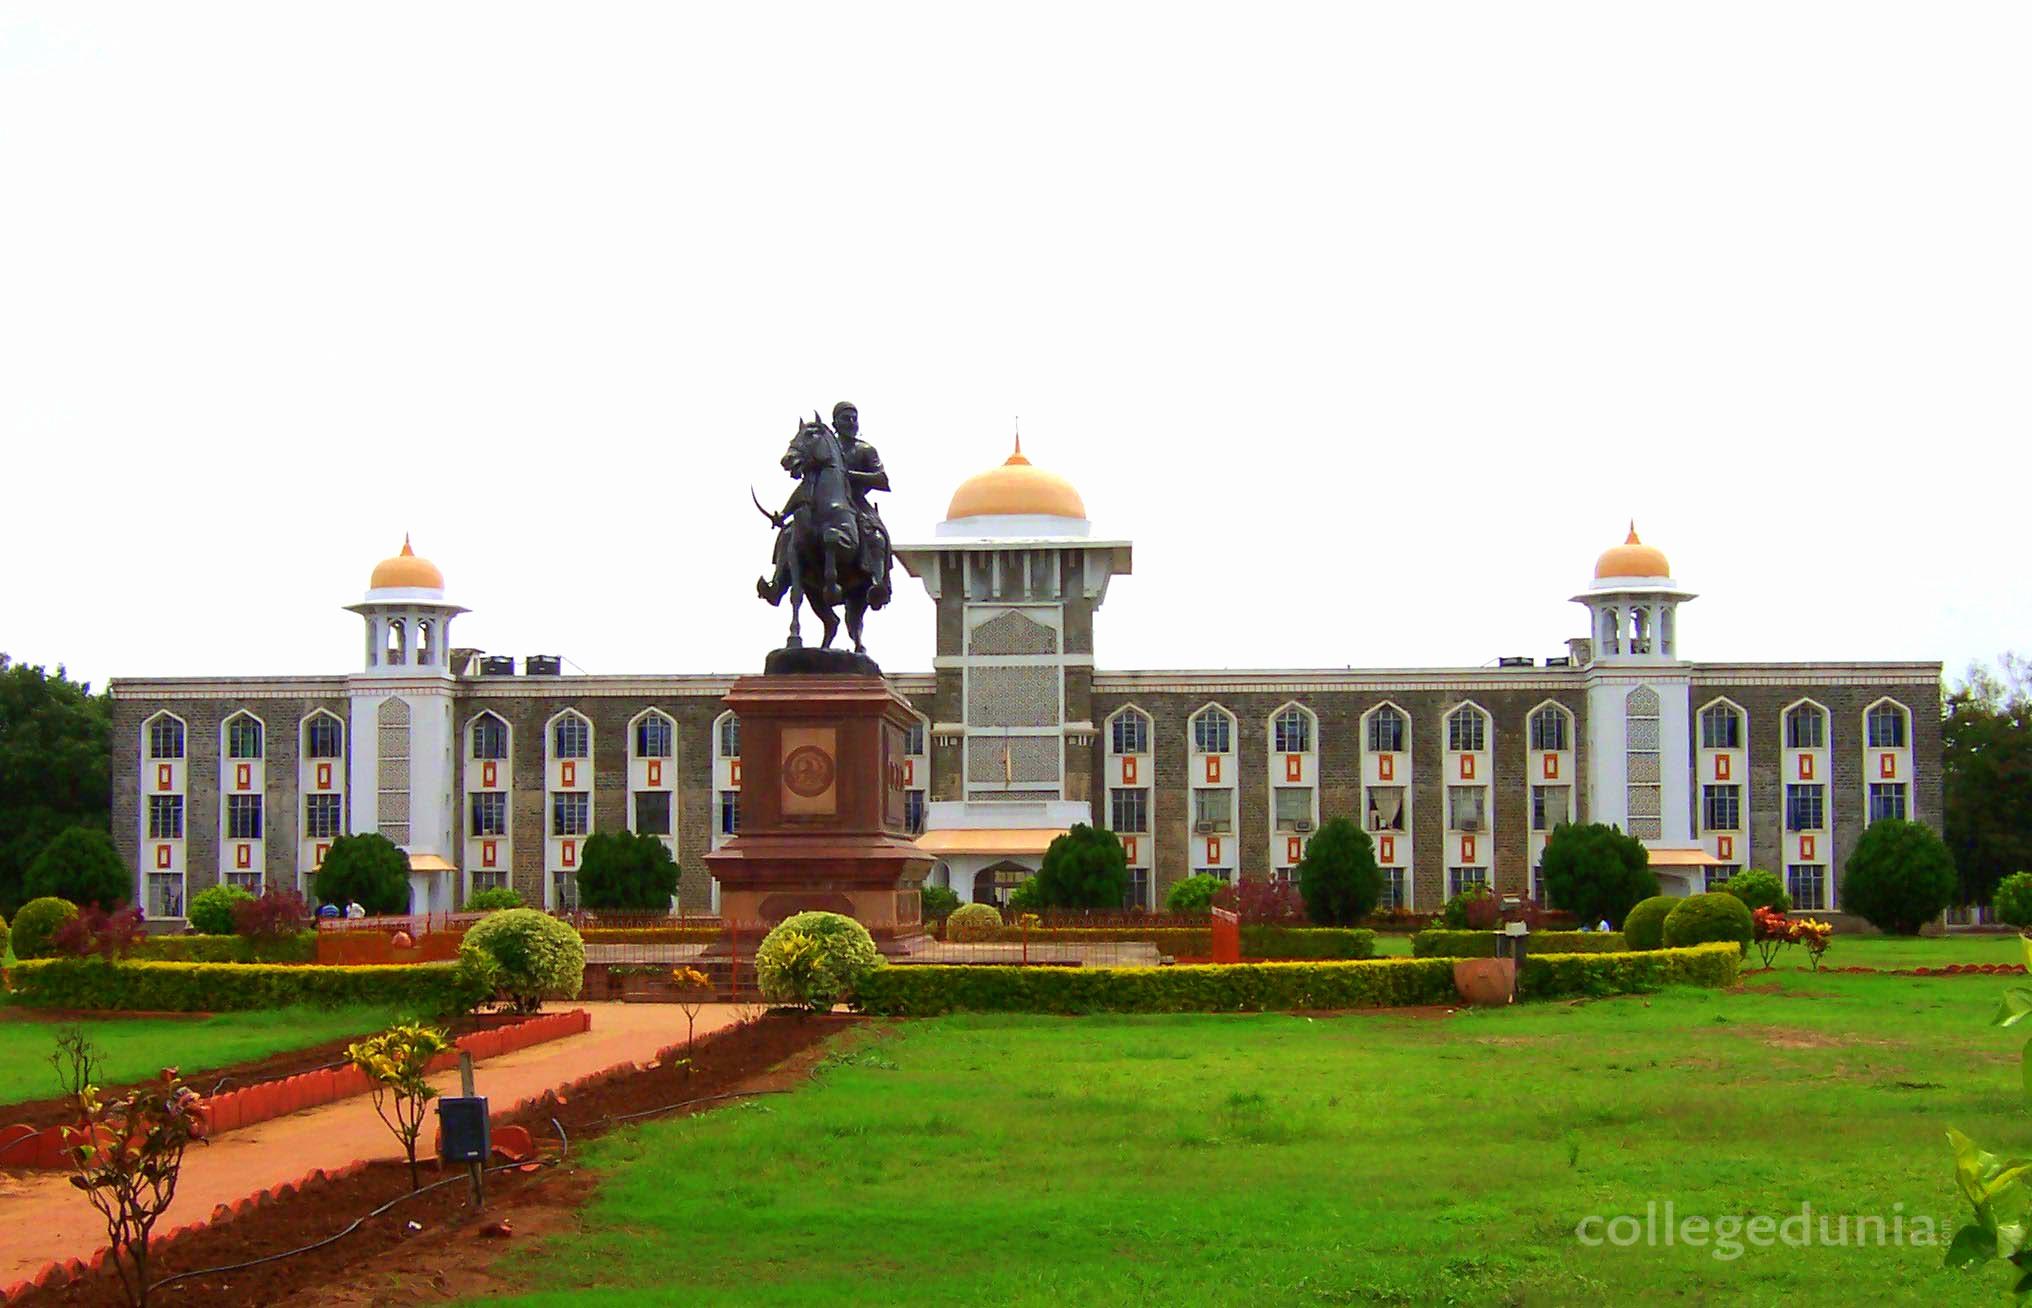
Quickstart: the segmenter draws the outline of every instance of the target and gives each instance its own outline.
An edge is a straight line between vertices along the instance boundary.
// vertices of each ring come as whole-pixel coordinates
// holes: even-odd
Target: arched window
[[[666,716],[659,712],[650,712],[636,723],[635,738],[636,753],[638,757],[664,759],[672,758],[674,735],[674,723]]]
[[[1373,711],[1368,720],[1366,748],[1371,753],[1402,752],[1405,748],[1407,721],[1403,713],[1392,706],[1386,704]]]
[[[148,729],[149,757],[155,760],[179,760],[185,757],[185,726],[179,719],[165,714],[157,717],[150,722]]]
[[[309,759],[328,760],[341,758],[343,751],[343,726],[339,719],[330,713],[318,712],[305,721],[304,753]]]
[[[1206,754],[1224,754],[1232,751],[1232,720],[1226,712],[1216,707],[1209,706],[1198,713],[1192,720],[1193,741],[1196,751]]]
[[[1701,747],[1709,749],[1736,749],[1742,746],[1742,716],[1732,704],[1714,703],[1703,709],[1700,717]]]
[[[433,656],[434,644],[434,625],[430,619],[419,619],[416,624],[416,663],[420,666],[428,666],[435,661]]]
[[[1112,720],[1110,730],[1110,753],[1117,755],[1148,753],[1151,727],[1150,719],[1139,710],[1131,708],[1119,712]]]
[[[1907,716],[1902,707],[1894,702],[1886,700],[1873,705],[1868,711],[1866,721],[1867,745],[1872,748],[1904,748],[1907,743]]]
[[[239,713],[228,719],[226,726],[227,758],[239,760],[256,760],[263,756],[262,726],[258,719],[246,713]]]
[[[1533,713],[1529,721],[1530,747],[1533,751],[1564,751],[1571,747],[1568,715],[1559,707],[1546,704]]]
[[[584,759],[590,756],[590,723],[575,712],[567,712],[555,721],[553,728],[554,757],[561,759]]]
[[[507,760],[509,750],[509,730],[505,721],[491,712],[481,714],[472,724],[470,731],[472,757],[477,760],[490,761]]]
[[[1474,752],[1486,749],[1486,716],[1479,708],[1464,703],[1447,717],[1448,749],[1454,752]]]
[[[406,651],[407,645],[405,624],[401,618],[390,618],[386,624],[386,647],[383,661],[388,665],[394,666],[406,663]]]
[[[739,720],[736,715],[730,713],[721,717],[718,728],[718,752],[721,758],[730,759],[740,758],[740,739]]]
[[[1786,747],[1794,749],[1825,749],[1827,736],[1825,711],[1816,704],[1798,704],[1785,714]]]
[[[1272,724],[1273,731],[1274,751],[1280,753],[1302,753],[1310,751],[1312,735],[1310,715],[1300,708],[1291,705],[1278,713]]]

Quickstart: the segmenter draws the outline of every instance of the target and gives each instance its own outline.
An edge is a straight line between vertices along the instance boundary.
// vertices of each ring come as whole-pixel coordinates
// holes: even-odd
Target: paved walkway
[[[354,1161],[403,1157],[398,1144],[364,1095],[233,1131],[187,1152],[176,1200],[163,1221],[166,1230],[208,1218],[214,1209],[317,1169],[334,1170]],[[557,1085],[622,1063],[647,1061],[659,1049],[682,1041],[686,1029],[681,1011],[672,1005],[590,1002],[574,1005],[592,1012],[591,1031],[476,1063],[476,1087],[501,1109]],[[0,1172],[0,1288],[35,1276],[48,1262],[91,1257],[106,1242],[101,1218],[63,1172]],[[708,1005],[698,1016],[699,1035],[734,1024],[739,1018],[733,1005]],[[456,1069],[432,1080],[441,1092],[457,1093],[459,1077]],[[420,1145],[427,1152],[434,1134],[428,1121]]]

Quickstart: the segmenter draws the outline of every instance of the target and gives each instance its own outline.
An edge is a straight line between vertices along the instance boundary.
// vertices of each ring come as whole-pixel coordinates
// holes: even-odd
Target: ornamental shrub
[[[1648,868],[1648,854],[1641,842],[1612,825],[1561,823],[1555,828],[1544,849],[1542,863],[1547,900],[1576,915],[1583,925],[1603,920],[1618,928],[1633,905],[1660,892],[1656,877]]]
[[[1007,905],[1012,911],[1031,912],[1040,912],[1049,907],[1044,898],[1043,892],[1037,877],[1033,875],[1022,881],[1011,891]]]
[[[958,942],[974,942],[990,940],[1004,927],[1001,915],[992,905],[981,903],[967,903],[953,910],[946,918],[946,939]]]
[[[1174,883],[1167,892],[1165,904],[1167,911],[1180,914],[1209,912],[1214,896],[1227,884],[1221,879],[1206,873],[1198,873]]]
[[[506,887],[497,887],[477,891],[466,900],[467,912],[484,913],[523,907],[525,902],[517,891]]]
[[[592,909],[666,912],[676,895],[680,876],[679,867],[663,840],[656,835],[624,831],[595,832],[584,841],[576,881],[580,906]]]
[[[96,956],[108,960],[127,957],[146,933],[139,907],[129,907],[110,913],[94,904],[81,909],[51,937],[47,956],[88,957]]]
[[[1762,907],[1783,914],[1791,911],[1791,900],[1783,882],[1776,874],[1762,868],[1750,868],[1734,875],[1721,889],[1741,900],[1752,910]]]
[[[189,925],[197,934],[217,936],[235,934],[234,910],[240,903],[251,903],[255,897],[245,889],[231,884],[216,884],[201,891],[191,898],[187,911]]]
[[[234,933],[252,942],[257,951],[282,949],[312,926],[312,914],[301,894],[293,889],[269,889],[257,898],[233,906],[232,918]]]
[[[2032,926],[2032,873],[2020,871],[2003,878],[1993,893],[1991,903],[1993,913],[1999,920],[2021,928]]]
[[[1112,831],[1076,822],[1066,834],[1054,838],[1048,846],[1035,879],[1043,905],[1026,905],[1030,908],[1096,908],[1119,909],[1130,886],[1125,852],[1118,836]]]
[[[921,916],[923,921],[935,921],[947,919],[962,903],[956,893],[947,887],[927,882],[920,887],[921,905]]]
[[[1921,822],[1885,818],[1866,827],[1849,857],[1840,884],[1839,906],[1860,915],[1880,929],[1892,934],[1913,935],[1943,912],[1955,899],[1957,883],[1952,855],[1937,833]]]
[[[1678,896],[1658,895],[1643,900],[1630,909],[1624,920],[1622,934],[1631,950],[1655,950],[1663,947],[1663,934],[1665,919],[1681,902]]]
[[[63,898],[77,905],[96,905],[110,912],[129,901],[133,877],[107,833],[86,826],[70,827],[50,841],[28,865],[22,883],[23,893],[31,898],[50,897]]]
[[[1477,911],[1483,901],[1492,901],[1491,893],[1487,887],[1479,884],[1469,884],[1443,904],[1441,918],[1444,927],[1449,930],[1490,929],[1492,922],[1474,920],[1484,915]]]
[[[1308,842],[1295,874],[1310,921],[1323,926],[1351,926],[1374,908],[1382,892],[1382,876],[1369,834],[1345,816],[1326,820]]]
[[[1722,892],[1707,892],[1686,897],[1678,902],[1665,917],[1663,927],[1663,942],[1669,948],[1682,948],[1711,942],[1732,941],[1746,954],[1755,936],[1751,911],[1740,899]]]
[[[529,1013],[539,1011],[544,1000],[576,998],[583,985],[585,954],[582,938],[569,924],[532,908],[502,910],[483,918],[466,931],[460,947],[460,960],[481,971],[491,967],[496,988],[507,997],[516,1012]]]
[[[315,877],[314,890],[319,901],[345,907],[351,902],[358,902],[370,915],[397,914],[408,911],[410,889],[408,879],[410,868],[407,854],[377,831],[336,837]]]
[[[813,1011],[828,1011],[837,1003],[851,1000],[863,982],[881,967],[881,958],[867,929],[853,919],[837,913],[814,911],[788,916],[767,934],[755,952],[758,985],[765,998],[780,1004],[795,1004]]]
[[[54,942],[56,935],[78,915],[77,905],[55,896],[32,899],[17,912],[12,928],[12,941],[16,958],[26,960],[50,957],[55,953]]]

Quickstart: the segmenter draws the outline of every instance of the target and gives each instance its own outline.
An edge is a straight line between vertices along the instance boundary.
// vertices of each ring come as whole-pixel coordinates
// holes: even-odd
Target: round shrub
[[[949,888],[927,882],[920,887],[922,919],[926,921],[944,920],[962,903],[956,893]]]
[[[2023,928],[2032,925],[2032,873],[2020,871],[2003,878],[1993,893],[1991,904],[1994,915],[2001,921]]]
[[[517,1012],[536,1012],[545,999],[570,999],[581,993],[586,956],[581,936],[570,925],[535,909],[519,908],[494,912],[468,928],[460,947],[461,961],[480,969],[492,965],[497,989],[506,995]]]
[[[814,1011],[824,1011],[852,997],[862,980],[882,963],[869,932],[857,920],[834,913],[815,911],[791,915],[771,930],[756,950],[755,961],[759,986],[764,997],[779,1004],[796,1004]]]
[[[16,915],[12,928],[12,940],[17,958],[25,960],[52,956],[54,936],[78,916],[78,908],[69,901],[53,897],[42,897],[26,903]]]
[[[230,935],[235,933],[235,906],[242,903],[252,903],[255,897],[240,887],[228,884],[219,884],[207,888],[191,898],[187,912],[189,925],[197,933],[207,935]]]
[[[22,893],[31,898],[62,898],[79,905],[95,905],[110,913],[128,901],[134,879],[107,833],[87,827],[72,827],[55,836],[27,866],[22,882]]]
[[[467,899],[466,908],[467,912],[486,913],[524,907],[524,901],[518,892],[505,886],[477,891]]]
[[[947,918],[947,939],[951,941],[968,942],[989,940],[1003,925],[1001,914],[991,905],[980,903],[967,903],[952,911]]]
[[[1214,895],[1225,886],[1226,882],[1209,874],[1199,873],[1174,883],[1167,893],[1165,904],[1167,911],[1174,913],[1201,913],[1210,911]]]
[[[1663,943],[1668,947],[1677,948],[1715,941],[1735,941],[1746,954],[1755,934],[1751,911],[1740,899],[1723,892],[1709,892],[1689,896],[1678,901],[1663,921]]]
[[[1734,875],[1723,887],[1723,891],[1741,900],[1752,910],[1762,907],[1781,914],[1789,912],[1792,906],[1790,898],[1783,882],[1776,874],[1762,868],[1750,868]]]
[[[1860,915],[1884,932],[1912,936],[1953,902],[1958,885],[1951,853],[1938,835],[1924,823],[1900,819],[1882,819],[1866,827],[1848,858],[1840,884],[1838,907]]]
[[[1682,901],[1678,896],[1659,895],[1641,901],[1626,914],[1622,932],[1630,950],[1655,950],[1662,947],[1665,920]]]

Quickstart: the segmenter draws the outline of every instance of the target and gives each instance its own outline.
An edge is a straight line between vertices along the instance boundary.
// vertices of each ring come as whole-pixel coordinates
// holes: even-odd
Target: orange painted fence
[[[222,1093],[208,1098],[211,1136],[299,1111],[368,1093],[371,1083],[357,1068],[348,1066],[315,1070]],[[429,1067],[432,1074],[456,1068],[459,1050],[468,1050],[477,1061],[590,1030],[592,1015],[583,1009],[535,1016],[517,1024],[471,1033],[455,1040],[454,1049],[435,1057]],[[39,1129],[20,1124],[0,1129],[0,1166],[60,1170],[70,1166],[62,1151],[76,1127],[52,1126]]]

